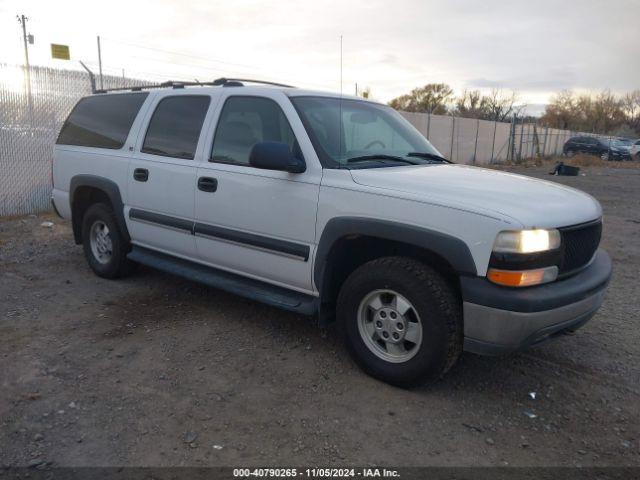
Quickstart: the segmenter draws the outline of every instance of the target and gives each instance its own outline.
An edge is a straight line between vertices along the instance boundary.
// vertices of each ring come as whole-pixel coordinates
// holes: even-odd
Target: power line
[[[248,73],[252,74],[258,71],[265,72],[267,76],[271,79],[279,81],[296,81],[317,88],[325,89],[334,87],[327,84],[322,84],[312,83],[305,80],[295,78],[287,75],[286,79],[273,76],[263,68],[254,66],[215,59],[174,51],[167,50],[154,47],[150,47],[106,37],[100,37],[118,44],[171,55],[194,59],[210,63],[215,63],[237,67],[250,70],[248,71],[235,70],[242,73]],[[166,62],[168,60],[149,57],[130,55],[130,57],[154,62],[161,62],[165,64],[174,64],[188,66],[195,68],[199,68],[224,73],[228,72],[215,67],[190,63],[172,61]]]
[[[209,58],[173,51],[166,50],[154,47],[150,47],[131,43],[106,37],[102,37],[108,39],[108,40],[122,45],[134,47],[178,56],[182,56],[197,59],[208,61],[208,62],[221,63],[229,65],[243,67],[252,69],[256,69],[257,67],[249,65],[244,64],[240,64]]]

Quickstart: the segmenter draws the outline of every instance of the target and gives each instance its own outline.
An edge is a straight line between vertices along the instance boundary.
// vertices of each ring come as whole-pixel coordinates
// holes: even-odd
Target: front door
[[[315,240],[315,227],[318,196],[322,171],[316,157],[312,162],[313,148],[292,105],[283,93],[278,91],[266,92],[258,96],[226,93],[221,100],[216,128],[211,131],[209,161],[201,163],[197,173],[199,187],[195,192],[196,245],[199,258],[210,265],[247,276],[308,293],[312,292],[312,257]],[[249,154],[254,144],[266,141],[286,142],[295,154],[306,158],[306,172],[292,173],[254,168],[249,165]]]

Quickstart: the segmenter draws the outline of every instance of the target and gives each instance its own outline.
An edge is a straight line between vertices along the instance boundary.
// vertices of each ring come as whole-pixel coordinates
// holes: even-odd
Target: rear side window
[[[248,165],[250,153],[254,145],[261,142],[274,141],[288,144],[293,154],[301,159],[301,153],[293,132],[283,111],[275,101],[264,97],[238,96],[228,98],[221,113],[214,139],[210,161],[215,162]]]
[[[85,97],[78,102],[65,122],[57,139],[57,144],[113,149],[120,149],[124,144],[137,114],[148,95],[147,91],[142,93],[135,93],[104,95]]]
[[[210,97],[202,95],[182,95],[180,96],[166,97],[159,102],[149,124],[141,152],[152,154],[193,160],[202,127],[210,102]]]

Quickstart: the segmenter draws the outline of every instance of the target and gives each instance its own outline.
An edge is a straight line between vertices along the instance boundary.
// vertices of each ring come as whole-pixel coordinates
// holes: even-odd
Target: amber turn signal
[[[500,285],[512,287],[523,287],[537,285],[550,282],[556,279],[558,274],[558,268],[554,266],[544,268],[520,271],[489,269],[487,274],[487,278],[494,283]]]

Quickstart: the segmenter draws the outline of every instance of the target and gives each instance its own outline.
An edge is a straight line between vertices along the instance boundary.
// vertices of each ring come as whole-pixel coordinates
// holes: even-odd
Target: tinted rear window
[[[87,97],[80,100],[64,123],[57,141],[58,144],[114,149],[120,149],[124,144],[128,135],[133,122],[148,94],[148,92],[111,95],[103,95]]]
[[[142,149],[145,153],[193,160],[203,122],[210,102],[210,96],[194,95],[182,95],[180,96],[166,97],[159,102],[149,124]]]

